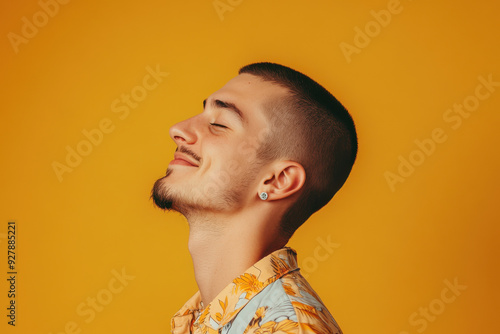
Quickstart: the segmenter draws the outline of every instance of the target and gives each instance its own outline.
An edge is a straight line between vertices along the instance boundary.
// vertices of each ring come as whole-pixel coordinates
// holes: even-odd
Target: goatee
[[[156,181],[152,189],[151,193],[151,197],[153,200],[155,205],[160,208],[164,210],[171,210],[173,205],[172,197],[168,190],[164,185],[163,182],[170,174],[172,171],[171,169],[167,169],[166,175]]]

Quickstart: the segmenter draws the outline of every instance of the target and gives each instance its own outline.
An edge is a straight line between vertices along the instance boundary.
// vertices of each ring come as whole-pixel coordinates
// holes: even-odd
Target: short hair
[[[299,163],[303,166],[306,173],[306,181],[297,199],[284,214],[280,223],[281,232],[288,238],[315,212],[328,203],[335,194],[344,184],[356,159],[358,146],[356,130],[352,117],[343,105],[329,92],[319,84],[307,76],[286,66],[267,62],[248,64],[239,70],[239,74],[250,74],[288,89],[288,96],[278,101],[272,101],[265,107],[270,126],[268,135],[258,150],[257,157],[265,162],[281,159],[291,160]]]

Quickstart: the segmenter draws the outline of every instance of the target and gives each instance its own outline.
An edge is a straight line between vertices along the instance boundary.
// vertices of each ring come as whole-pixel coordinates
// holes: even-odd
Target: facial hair
[[[173,199],[169,189],[163,185],[164,181],[171,173],[172,169],[168,168],[165,176],[157,180],[154,184],[153,188],[151,192],[151,197],[153,200],[155,205],[160,208],[164,210],[172,210],[173,203]]]
[[[153,187],[151,196],[156,206],[164,210],[171,211],[176,211],[182,214],[187,218],[196,212],[208,212],[227,211],[239,207],[243,202],[245,196],[248,190],[249,185],[253,182],[260,166],[258,164],[246,165],[239,173],[229,174],[229,170],[225,173],[229,178],[223,182],[216,182],[211,180],[198,188],[194,187],[183,190],[174,190],[168,183],[168,178],[174,169],[168,168],[165,176],[157,180]]]

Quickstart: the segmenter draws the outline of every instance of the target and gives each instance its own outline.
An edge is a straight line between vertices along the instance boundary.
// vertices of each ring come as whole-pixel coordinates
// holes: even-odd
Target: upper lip
[[[174,159],[177,160],[182,160],[187,162],[194,166],[198,167],[198,164],[195,162],[194,162],[185,155],[181,153],[177,152],[174,155]]]

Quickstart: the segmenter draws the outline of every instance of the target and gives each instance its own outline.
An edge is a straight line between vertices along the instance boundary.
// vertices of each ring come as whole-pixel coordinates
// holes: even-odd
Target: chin
[[[151,192],[151,197],[155,205],[160,208],[164,210],[171,210],[173,207],[173,202],[169,193],[169,191],[166,187],[164,183],[165,178],[169,175],[167,170],[167,175],[157,180],[154,185]]]

